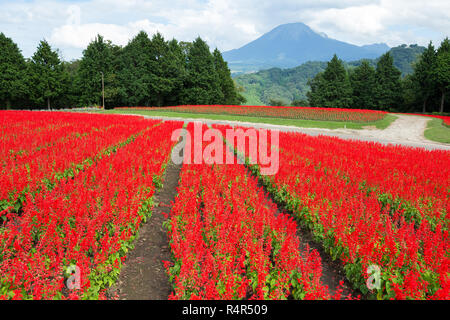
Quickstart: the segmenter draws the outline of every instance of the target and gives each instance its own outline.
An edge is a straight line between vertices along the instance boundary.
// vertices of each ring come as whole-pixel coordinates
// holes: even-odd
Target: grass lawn
[[[427,128],[424,133],[424,135],[426,139],[438,142],[445,143],[450,143],[450,128],[444,125],[443,124],[443,119],[433,118],[432,120],[428,122]]]
[[[374,126],[378,129],[386,129],[397,117],[389,114],[381,120],[368,123],[342,122],[340,121],[327,121],[307,120],[258,117],[234,115],[201,114],[175,112],[169,111],[128,109],[126,110],[110,110],[102,111],[102,113],[123,114],[133,114],[153,116],[175,117],[184,118],[220,120],[239,121],[246,122],[271,124],[278,125],[293,126],[307,128],[319,128],[336,129],[340,128],[357,129],[361,129],[366,126]]]

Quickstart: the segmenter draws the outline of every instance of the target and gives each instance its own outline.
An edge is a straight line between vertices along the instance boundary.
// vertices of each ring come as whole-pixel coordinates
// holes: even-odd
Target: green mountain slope
[[[311,79],[318,73],[326,69],[327,62],[311,61],[294,68],[286,69],[274,68],[253,73],[247,74],[243,74],[233,77],[237,84],[243,88],[242,94],[247,100],[246,105],[269,105],[272,100],[277,100],[287,104],[294,100],[306,100],[306,94],[309,89],[307,82]],[[406,46],[405,44],[397,47],[392,48],[390,52],[394,59],[394,64],[404,75],[412,73],[413,69],[413,64],[426,48],[416,45]],[[350,69],[360,65],[362,60],[346,63],[346,68]],[[376,66],[378,59],[373,59],[368,61],[374,66]]]

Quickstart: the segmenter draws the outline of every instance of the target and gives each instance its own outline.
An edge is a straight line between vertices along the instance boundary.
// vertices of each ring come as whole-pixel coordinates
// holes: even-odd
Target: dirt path
[[[309,246],[310,250],[315,249],[320,255],[322,266],[322,276],[321,278],[322,284],[328,286],[329,292],[333,295],[336,293],[337,289],[342,289],[342,300],[349,295],[356,298],[358,295],[363,296],[360,291],[352,289],[352,286],[345,276],[342,264],[338,261],[333,261],[329,254],[324,249],[322,245],[314,240],[312,232],[297,223],[297,229],[296,234],[300,242],[299,246],[300,252],[304,252]],[[277,210],[277,214],[285,213],[294,217],[294,214],[290,210],[286,208],[284,204],[276,200],[267,189],[264,185],[263,181],[260,179],[249,170],[248,169],[248,174],[258,179],[258,186],[262,188],[268,199],[276,205]],[[343,286],[340,286],[340,281],[343,281]]]
[[[315,241],[312,232],[306,228],[301,226],[297,223],[297,229],[296,234],[300,242],[299,246],[300,252],[304,252],[308,248],[317,250],[320,256],[322,265],[322,276],[321,278],[322,284],[328,286],[330,292],[333,296],[339,288],[342,290],[342,300],[349,295],[356,297],[359,295],[363,297],[362,293],[358,290],[352,289],[352,286],[345,276],[342,263],[339,260],[333,261],[330,255],[325,250],[321,244]],[[277,201],[271,193],[266,188],[263,181],[249,169],[248,165],[245,165],[250,176],[252,176],[258,180],[258,187],[262,188],[267,198],[276,205],[277,210],[277,214],[285,213],[291,215],[296,221],[294,213],[290,210],[281,202]],[[236,157],[243,161],[245,160],[242,155],[236,155]],[[340,286],[340,281],[343,281],[343,286]]]
[[[146,224],[142,225],[139,231],[139,235],[135,243],[135,248],[131,250],[122,268],[118,281],[109,291],[110,296],[115,296],[117,293],[119,300],[167,300],[171,291],[171,287],[162,261],[170,261],[170,250],[168,245],[167,232],[161,225],[165,220],[164,213],[169,213],[171,209],[171,202],[175,199],[181,167],[181,165],[175,165],[170,161],[163,176],[163,188],[155,194],[155,207],[150,218]]]
[[[397,119],[387,128],[384,130],[372,129],[350,130],[345,130],[344,132],[360,136],[370,137],[395,142],[432,143],[424,137],[424,132],[427,126],[428,121],[432,120],[429,118],[418,116],[404,115],[396,114]]]

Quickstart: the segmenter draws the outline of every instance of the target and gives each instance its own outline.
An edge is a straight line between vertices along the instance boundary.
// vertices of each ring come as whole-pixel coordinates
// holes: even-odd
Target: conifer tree
[[[4,104],[8,110],[11,108],[11,104],[26,95],[26,89],[25,76],[26,66],[25,61],[17,45],[9,38],[2,33],[0,33],[0,105]]]
[[[186,67],[187,74],[185,84],[185,89],[183,93],[183,100],[184,104],[202,105],[219,104],[223,99],[223,94],[220,89],[219,77],[215,69],[214,63],[214,59],[207,44],[199,37],[192,43],[192,46],[188,46],[187,62]]]
[[[226,105],[235,105],[240,103],[239,94],[236,89],[234,82],[231,76],[231,72],[228,66],[227,62],[225,62],[220,51],[216,48],[213,53],[214,59],[215,68],[217,73],[219,77],[220,88],[223,95],[223,99],[222,103]]]
[[[119,91],[117,79],[117,62],[122,49],[114,45],[109,41],[105,41],[102,36],[98,35],[88,46],[83,52],[83,56],[80,63],[77,81],[77,85],[80,89],[80,103],[82,106],[97,105],[102,105],[102,72],[104,77],[105,91],[105,98],[110,102],[118,99]]]
[[[439,112],[444,112],[444,107],[446,94],[450,91],[450,42],[448,38],[447,38],[442,41],[440,46],[437,51],[436,61],[433,69],[433,73],[438,88],[439,88],[441,95]]]
[[[426,112],[427,103],[434,93],[436,88],[435,80],[433,72],[433,68],[436,62],[436,52],[434,47],[431,42],[430,42],[426,50],[422,54],[419,60],[414,67],[414,72],[412,75],[411,80],[415,83],[418,90],[417,94],[422,101],[422,112]]]
[[[51,109],[51,104],[52,100],[58,97],[63,91],[63,68],[57,51],[52,50],[52,49],[46,40],[42,40],[39,45],[31,60],[28,70],[29,92],[33,101],[40,105],[46,104],[48,109]]]
[[[393,57],[388,53],[381,56],[377,64],[376,72],[377,86],[376,98],[376,102],[378,106],[381,110],[393,110],[397,109],[400,105],[402,97],[401,72],[394,66],[393,61]]]
[[[151,41],[146,32],[141,31],[123,48],[122,57],[120,65],[119,80],[122,86],[126,105],[131,106],[150,106],[152,95],[151,88],[153,63],[151,56]]]
[[[376,109],[377,107],[375,102],[376,82],[376,75],[375,68],[372,67],[367,60],[363,60],[360,66],[354,69],[350,77],[353,93],[353,107],[357,108],[366,109]]]
[[[311,106],[318,107],[324,107],[347,108],[352,105],[352,89],[348,74],[344,67],[342,60],[338,59],[335,54],[329,63],[328,61],[327,67],[324,72],[319,74],[311,81],[309,83],[311,87],[311,91],[308,96]]]

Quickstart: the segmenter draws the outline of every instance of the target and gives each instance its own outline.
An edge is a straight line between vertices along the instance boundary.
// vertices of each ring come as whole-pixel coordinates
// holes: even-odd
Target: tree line
[[[159,32],[150,37],[142,30],[124,47],[118,46],[98,35],[86,48],[81,59],[68,62],[61,60],[59,50],[52,48],[46,40],[41,41],[34,55],[29,59],[25,59],[17,45],[10,39],[0,32],[0,108],[30,108],[34,109],[45,108],[65,108],[95,106],[101,106],[103,96],[102,79],[103,77],[105,103],[107,108],[122,106],[166,106],[188,104],[242,104],[245,100],[239,93],[231,76],[231,73],[218,48],[211,52],[206,42],[199,37],[192,42],[179,42],[174,39],[167,42]]]
[[[389,52],[381,56],[374,68],[366,59],[358,67],[346,69],[343,62],[335,55],[328,63],[325,71],[321,72],[308,82],[311,90],[307,93],[308,101],[294,101],[292,105],[307,104],[314,107],[326,107],[371,109],[401,112],[444,112],[448,103],[446,96],[450,90],[450,42],[448,37],[441,42],[440,48],[435,49],[431,42],[413,66],[413,74],[401,77],[401,72],[394,66],[393,59]]]

